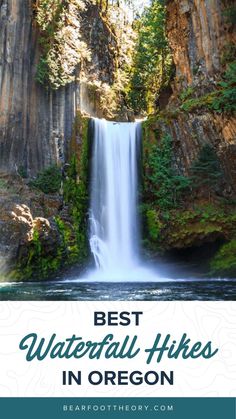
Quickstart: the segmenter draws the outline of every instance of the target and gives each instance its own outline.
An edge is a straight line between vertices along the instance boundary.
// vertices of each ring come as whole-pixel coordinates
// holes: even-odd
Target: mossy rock
[[[213,242],[219,239],[229,240],[236,235],[236,215],[233,209],[227,210],[220,206],[214,205],[199,206],[187,210],[181,209],[173,210],[168,212],[168,218],[166,213],[160,213],[159,209],[149,208],[146,211],[146,233],[152,248],[154,243],[160,249],[164,250],[177,249],[182,249],[195,246],[200,246],[208,242]]]
[[[213,258],[210,265],[212,275],[222,276],[236,278],[236,239],[232,239],[231,241],[223,245],[222,246]]]

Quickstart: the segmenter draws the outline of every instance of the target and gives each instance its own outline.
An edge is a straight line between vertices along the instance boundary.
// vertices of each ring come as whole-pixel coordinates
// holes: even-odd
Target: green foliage
[[[189,97],[191,97],[194,92],[194,88],[191,86],[188,87],[188,88],[181,92],[180,97],[181,101],[186,101],[184,100],[189,99]]]
[[[136,53],[134,57],[134,64],[130,84],[128,91],[128,101],[131,108],[138,114],[148,110],[149,114],[153,109],[155,100],[162,87],[168,85],[172,71],[172,60],[165,31],[166,9],[163,1],[157,0],[153,0],[149,8],[145,8],[144,12],[137,24],[138,39],[137,40]]]
[[[226,18],[227,22],[231,24],[236,24],[236,7],[235,5],[231,5],[233,6],[227,8],[224,12],[225,13],[223,13]]]
[[[181,110],[187,112],[192,112],[198,110],[196,109],[206,108],[210,110],[212,109],[212,105],[214,100],[217,95],[218,97],[218,91],[215,91],[196,98],[191,98],[189,94],[187,97],[183,98],[183,102],[180,107]]]
[[[178,174],[173,167],[173,149],[172,138],[166,134],[160,140],[159,144],[152,144],[149,148],[145,163],[145,182],[144,186],[145,190],[144,192],[153,198],[158,206],[161,210],[167,210],[175,207],[179,205],[183,195],[190,186],[190,182],[189,178]]]
[[[41,242],[39,232],[35,229],[33,233],[32,243],[30,248],[28,257],[25,265],[20,264],[17,269],[16,276],[20,279],[28,280],[36,277],[40,279],[45,279],[49,277],[52,273],[58,270],[61,265],[61,251],[60,247],[57,251],[57,255],[45,255],[44,252],[43,246]]]
[[[62,179],[61,170],[60,168],[54,165],[53,165],[44,170],[38,174],[36,179],[30,181],[30,185],[38,189],[47,194],[50,193],[54,193],[58,192],[61,186]]]
[[[83,127],[82,138],[82,142],[79,153],[79,158],[77,158],[76,154],[73,154],[71,159],[69,168],[67,172],[63,187],[64,191],[64,200],[69,206],[70,213],[73,220],[73,224],[75,236],[74,247],[73,251],[78,254],[77,260],[83,262],[87,257],[89,252],[88,249],[88,240],[87,236],[88,224],[88,204],[89,198],[88,193],[89,187],[88,183],[89,161],[89,150],[88,127],[88,121],[81,119],[80,123]]]
[[[69,171],[68,176],[64,183],[64,198],[65,202],[69,205],[75,231],[76,242],[80,249],[79,255],[82,262],[87,256],[88,254],[87,228],[88,224],[87,216],[88,200],[88,196],[87,183],[81,179],[77,182],[78,171],[78,167],[76,158],[77,157],[73,156],[70,163],[70,167]]]
[[[235,60],[236,52],[236,47],[235,43],[228,43],[224,45],[222,54],[221,59],[221,64],[224,65],[232,62]]]
[[[211,269],[211,274],[214,275],[224,276],[231,277],[236,277],[236,239],[234,239],[230,241],[230,242],[223,245],[213,258],[210,265]]]
[[[17,279],[30,279],[34,278],[41,279],[47,278],[63,266],[78,262],[83,264],[88,255],[87,226],[88,192],[88,156],[87,119],[80,118],[77,115],[76,122],[82,129],[82,139],[79,152],[79,159],[73,153],[63,186],[64,200],[68,206],[71,220],[67,221],[58,216],[54,218],[60,237],[56,237],[55,249],[52,249],[49,255],[45,249],[45,244],[44,237],[40,238],[40,234],[35,228],[28,256],[20,261],[17,271]],[[61,171],[54,166],[40,173],[33,185],[47,193],[54,191],[61,186]],[[75,127],[74,137],[78,134]]]
[[[192,166],[191,171],[192,175],[191,178],[194,188],[199,188],[203,187],[211,190],[214,190],[219,184],[219,182],[223,175],[222,169],[221,168],[219,159],[214,149],[210,144],[205,144],[201,149],[198,157]]]
[[[181,104],[180,109],[186,112],[192,112],[198,109],[205,108],[210,111],[234,113],[236,110],[236,61],[232,61],[234,62],[229,63],[221,81],[218,84],[218,89],[199,97],[193,98],[191,97],[194,92],[194,90],[190,87],[185,91],[180,94],[180,98],[183,103]]]
[[[37,66],[36,79],[40,84],[49,84],[49,78],[48,80],[49,74],[49,69],[47,59],[43,56],[41,56],[39,60],[39,62]]]
[[[228,238],[236,236],[236,214],[234,208],[228,208],[224,205],[220,203],[203,204],[196,204],[189,208],[176,208],[168,211],[168,218],[165,212],[160,212],[159,208],[151,203],[146,205],[145,236],[148,240],[144,240],[149,249],[158,249],[160,251],[176,248],[186,248],[198,245],[208,241],[213,241],[217,238]]]
[[[160,236],[160,232],[162,227],[162,224],[159,218],[157,211],[151,208],[149,208],[146,212],[146,220],[148,235],[152,241],[156,241],[158,240]]]
[[[147,121],[143,125],[144,127],[143,144],[143,202],[142,209],[144,225],[144,233],[148,247],[153,248],[152,244],[158,245],[161,241],[162,231],[169,224],[171,210],[179,208],[183,205],[183,199],[186,193],[190,189],[191,183],[190,179],[177,173],[173,165],[173,142],[171,137],[167,134],[162,136],[157,144],[156,138],[150,142],[150,129]],[[155,137],[159,137],[158,131]]]
[[[165,242],[162,244],[165,246],[182,248],[197,245],[205,241],[210,241],[220,237],[234,236],[236,229],[236,216],[233,210],[228,211],[223,205],[214,203],[216,204],[195,205],[190,209],[184,210],[172,211],[168,225],[166,226],[167,230],[165,236]]]
[[[219,238],[227,238],[236,236],[236,223],[235,204],[228,205],[214,193],[220,191],[221,181],[224,176],[218,157],[213,147],[207,144],[203,146],[192,166],[190,177],[181,176],[177,173],[174,165],[173,144],[172,138],[166,134],[161,136],[155,116],[153,116],[143,123],[143,190],[142,209],[145,246],[152,250],[164,251],[168,249],[196,246],[207,241],[213,241]],[[194,204],[194,191],[202,194],[202,190],[208,193],[204,197],[204,204]]]
[[[82,0],[51,0],[39,0],[34,5],[36,13],[36,20],[39,26],[41,36],[40,41],[42,53],[39,62],[37,70],[36,79],[43,85],[56,89],[69,83],[74,79],[74,73],[77,65],[83,61],[90,59],[90,53],[85,43],[82,39],[80,31],[80,13],[85,7],[85,2]]]
[[[63,257],[64,264],[66,265],[70,265],[78,261],[80,256],[80,248],[79,244],[76,239],[76,237],[74,231],[74,227],[60,218],[58,215],[55,219],[58,229],[60,233],[61,241],[60,253]]]
[[[223,112],[221,111],[230,112],[235,112],[236,110],[236,60],[228,65],[228,67],[223,77],[223,81],[220,82],[219,85],[221,88],[218,95],[214,98],[212,105],[212,109],[218,112]]]
[[[24,166],[20,166],[18,169],[18,171],[19,175],[23,178],[27,178],[27,171],[25,167]]]
[[[7,189],[8,185],[7,181],[4,179],[0,179],[0,189]]]

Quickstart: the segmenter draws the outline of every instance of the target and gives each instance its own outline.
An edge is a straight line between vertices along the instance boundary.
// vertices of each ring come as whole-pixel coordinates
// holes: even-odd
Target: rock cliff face
[[[173,52],[174,61],[176,66],[176,83],[183,83],[187,86],[197,80],[211,77],[222,71],[222,57],[226,46],[236,41],[236,34],[233,30],[232,24],[227,19],[225,13],[235,2],[231,0],[217,0],[213,1],[209,0],[172,0],[167,2],[167,31],[169,42]]]
[[[227,12],[233,6],[234,2],[230,0],[221,1],[201,0],[185,0],[177,1],[167,1],[167,32],[169,43],[172,49],[174,62],[176,69],[176,76],[173,82],[173,92],[168,109],[179,108],[181,103],[179,98],[182,92],[186,92],[189,86],[192,90],[192,97],[196,98],[208,93],[215,89],[219,80],[224,72],[227,59],[233,60],[235,56],[227,57],[230,50],[235,51],[236,32],[233,23],[227,17]],[[183,172],[188,173],[190,166],[198,154],[201,147],[207,143],[214,147],[225,169],[226,181],[230,189],[236,191],[236,119],[233,115],[209,111],[205,105],[198,108],[191,109],[187,112],[179,112],[177,116],[170,119],[167,129],[173,137],[175,143],[176,163]]]
[[[64,87],[54,90],[48,89],[36,82],[36,74],[40,53],[39,39],[40,35],[33,13],[32,0],[0,0],[0,172],[15,173],[22,168],[31,176],[35,175],[38,171],[52,164],[64,162],[69,140],[72,134],[75,115],[79,108],[95,116],[99,115],[99,110],[86,85],[82,80],[85,74],[90,81],[97,80],[111,84],[116,57],[115,36],[102,19],[97,7],[92,4],[83,12],[82,36],[86,41],[92,53],[90,68],[82,68],[75,73],[75,81]]]
[[[70,139],[76,110],[80,107],[94,115],[102,115],[97,106],[96,94],[83,82],[75,82],[56,91],[48,90],[35,81],[36,68],[39,57],[39,34],[34,20],[31,0],[0,0],[0,149],[0,172],[17,172],[22,166],[31,176],[50,164],[64,161],[68,140]],[[181,89],[195,85],[199,91],[206,92],[216,81],[223,68],[222,57],[226,47],[236,41],[235,32],[223,13],[234,3],[230,0],[221,1],[199,0],[167,1],[167,32],[176,68],[176,75],[173,85],[174,93],[171,100],[173,102]],[[197,153],[202,143],[209,141],[216,147],[223,162],[227,162],[228,177],[236,184],[234,165],[236,128],[234,118],[210,114],[205,112],[196,114],[192,113],[191,117],[179,116],[170,126],[173,136],[181,147],[176,149],[178,162],[186,172],[190,163]],[[84,36],[92,52],[91,68],[86,72],[90,82],[95,79],[111,84],[117,56],[115,36],[99,15],[98,9],[93,5],[84,12],[83,27]]]
[[[70,138],[71,134],[77,99],[76,85],[72,84],[67,87],[54,92],[45,89],[35,81],[35,76],[39,53],[38,38],[39,34],[33,20],[31,0],[0,0],[0,111],[0,170],[6,172],[15,172],[21,167],[27,170],[29,175],[33,175],[46,166],[64,159],[64,143]]]
[[[42,51],[40,45],[41,34],[35,18],[34,2],[30,0],[0,0],[0,234],[0,274],[11,271],[13,279],[20,278],[44,277],[60,268],[63,264],[82,263],[86,252],[86,239],[84,231],[86,223],[83,211],[87,212],[87,208],[82,208],[88,197],[80,194],[88,189],[88,185],[81,187],[82,172],[86,172],[79,158],[88,159],[85,153],[87,134],[87,118],[78,118],[79,110],[94,116],[103,116],[98,107],[96,98],[90,92],[87,84],[94,82],[112,84],[117,51],[115,36],[95,5],[90,3],[82,15],[81,35],[91,52],[91,61],[86,67],[81,65],[75,70],[74,81],[64,87],[54,90],[36,81],[37,68]],[[63,168],[64,188],[51,195],[46,194],[32,187],[28,179],[36,176],[40,170],[56,164],[61,164]],[[74,152],[77,156],[77,162],[71,160]]]
[[[40,33],[33,15],[32,0],[0,0],[0,233],[0,271],[2,260],[9,259],[11,269],[24,258],[29,278],[32,272],[28,262],[33,260],[43,273],[54,271],[66,261],[76,262],[81,254],[81,261],[86,253],[77,246],[85,239],[85,217],[88,199],[86,181],[81,188],[81,164],[72,163],[72,152],[77,155],[77,159],[88,160],[86,150],[82,152],[87,130],[83,128],[83,118],[76,118],[79,109],[95,116],[104,117],[100,99],[105,85],[109,88],[114,81],[114,75],[119,65],[119,43],[113,30],[95,4],[91,4],[83,13],[81,29],[83,38],[91,52],[91,62],[85,69],[82,64],[77,70],[73,82],[56,90],[47,89],[36,81],[36,74],[40,53]],[[177,72],[169,92],[173,92],[166,107],[169,94],[161,111],[147,122],[148,126],[145,142],[160,141],[160,134],[167,133],[172,137],[174,150],[173,163],[179,174],[189,175],[191,166],[204,145],[210,144],[218,156],[224,172],[220,199],[235,198],[236,192],[236,121],[232,113],[216,112],[203,104],[202,98],[215,91],[229,61],[234,59],[236,37],[232,22],[227,19],[225,12],[234,5],[234,0],[168,0],[167,5],[167,34]],[[180,211],[178,221],[174,213],[171,223],[162,218],[158,206],[149,210],[149,225],[153,230],[155,251],[161,235],[167,249],[195,246],[216,239],[231,240],[231,230],[236,228],[232,213],[222,212],[220,218],[217,204],[213,212],[214,217],[205,212],[205,201],[199,211],[198,220],[190,207],[193,203],[193,198],[184,213]],[[24,171],[31,178],[48,165],[69,162],[64,168],[64,202],[60,191],[51,197],[46,194],[39,194],[30,187],[28,180],[24,180],[18,175]],[[182,107],[184,98],[190,100],[187,110]],[[215,226],[208,219],[215,218]],[[78,228],[84,224],[83,234]],[[227,229],[223,223],[227,217]],[[84,206],[81,212],[80,200]],[[55,265],[55,251],[58,264]],[[66,176],[66,166],[70,173]],[[87,165],[82,171],[87,173]]]
[[[206,144],[211,144],[215,149],[224,169],[225,177],[224,181],[225,191],[225,197],[231,196],[236,193],[236,124],[235,118],[224,115],[213,114],[203,109],[201,112],[185,114],[181,113],[173,119],[169,119],[168,124],[159,121],[156,126],[161,126],[164,132],[168,132],[173,138],[175,153],[174,163],[179,172],[189,176],[191,166],[198,156],[200,149]]]
[[[232,18],[236,2],[229,0],[172,0],[167,2],[167,36],[172,50],[176,73],[171,83],[172,93],[166,108],[159,106],[155,115],[151,116],[144,125],[144,149],[146,153],[144,167],[147,185],[145,191],[148,210],[145,215],[146,237],[149,241],[149,246],[154,252],[158,249],[165,250],[196,248],[206,243],[221,246],[217,241],[230,242],[229,249],[234,241],[236,232],[235,215],[236,175],[236,121],[234,109],[235,90],[233,94],[232,106],[225,107],[229,102],[230,91],[235,85],[235,23]],[[166,208],[161,207],[159,198],[155,200],[155,186],[153,185],[153,199],[150,199],[150,171],[152,171],[150,155],[153,145],[162,153],[161,142],[166,135],[171,139],[172,155],[169,163],[175,175],[184,177],[190,181],[190,189],[179,198],[178,206],[174,203]],[[214,186],[209,186],[208,180],[212,174],[203,169],[201,187],[193,174],[194,164],[199,164],[201,153],[208,148],[213,151],[216,167],[219,163],[221,174]],[[213,269],[210,273],[230,275],[231,264],[235,263],[235,258],[230,256],[231,263],[222,247],[221,269]],[[214,106],[214,100],[225,89],[224,104],[220,109]],[[233,69],[230,87],[218,83],[226,80],[225,75],[231,65]],[[175,180],[172,179],[172,190],[175,190]],[[210,162],[205,159],[201,167]],[[208,266],[215,268],[214,261]]]

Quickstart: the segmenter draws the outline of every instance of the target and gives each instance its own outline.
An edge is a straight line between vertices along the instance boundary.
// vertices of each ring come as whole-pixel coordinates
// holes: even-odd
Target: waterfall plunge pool
[[[0,300],[4,301],[8,300],[23,301],[97,301],[105,300],[138,301],[180,301],[201,300],[216,301],[227,300],[236,301],[236,280],[230,280],[167,280],[160,282],[89,282],[85,282],[74,280],[10,283],[0,283]]]
[[[147,265],[142,260],[139,244],[140,240],[140,225],[138,212],[139,167],[141,152],[141,126],[140,122],[128,123],[117,123],[94,119],[94,135],[92,147],[92,156],[89,217],[89,238],[91,251],[95,264],[95,270],[87,270],[82,274],[61,274],[52,281],[0,283],[0,300],[139,300],[165,300],[169,301],[178,300],[236,300],[236,293],[235,288],[236,280],[204,279],[199,271],[180,272],[177,265],[167,265],[163,268],[162,264],[158,263],[154,266]]]

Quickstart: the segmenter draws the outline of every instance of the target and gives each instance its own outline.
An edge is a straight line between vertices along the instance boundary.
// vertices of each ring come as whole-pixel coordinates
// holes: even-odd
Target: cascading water
[[[94,119],[94,132],[92,156],[91,191],[90,216],[90,247],[95,260],[96,271],[93,275],[97,279],[110,280],[145,279],[141,274],[139,259],[139,224],[137,207],[138,197],[138,177],[141,135],[141,124],[137,122],[129,123],[123,123],[109,122],[105,120]]]

